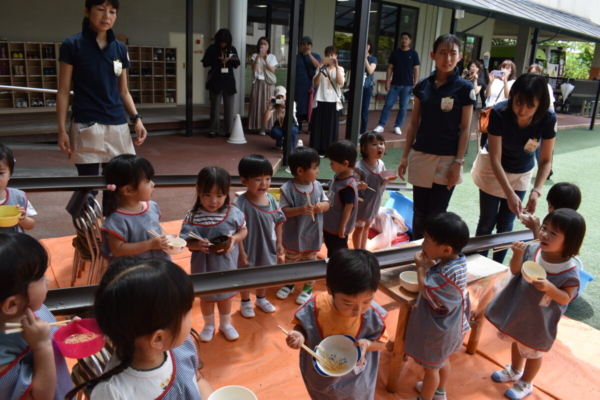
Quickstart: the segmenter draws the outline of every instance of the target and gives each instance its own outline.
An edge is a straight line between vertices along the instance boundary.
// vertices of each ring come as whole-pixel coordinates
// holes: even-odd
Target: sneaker
[[[400,127],[395,127],[394,129],[394,133],[398,135],[401,135],[402,133]]]
[[[289,167],[288,166],[285,170],[286,173],[291,174],[291,171]]]
[[[296,146],[297,147],[302,147],[303,145],[303,141],[300,139],[298,139]]]
[[[522,372],[515,373],[511,365],[506,365],[506,368],[502,370],[494,372],[491,377],[493,381],[500,383],[514,382],[520,379],[522,375]]]
[[[272,313],[276,311],[276,308],[266,299],[258,299],[255,301],[255,305],[263,311],[263,312],[268,313]]]
[[[302,290],[300,294],[298,296],[296,300],[296,303],[300,305],[302,305],[311,298],[312,294],[312,290],[308,291]]]
[[[533,393],[533,384],[525,382],[519,379],[514,384],[512,388],[508,389],[505,393],[506,397],[512,400],[519,400]]]
[[[239,338],[239,334],[235,328],[231,325],[229,324],[227,325],[219,328],[220,330],[225,336],[227,340],[232,341],[236,340]]]
[[[288,286],[284,286],[277,292],[276,297],[283,300],[284,299],[286,299],[289,295],[291,293],[294,291],[294,287],[290,288]]]
[[[264,130],[262,129],[260,130],[259,130],[258,134],[262,136],[265,136],[266,134]]]
[[[246,302],[242,301],[241,304],[241,308],[240,310],[242,315],[246,318],[250,318],[255,317],[254,308],[252,305],[251,301]]]
[[[436,395],[435,393],[432,399],[433,400],[446,400],[447,398],[445,393],[442,395]],[[422,391],[423,382],[421,381],[416,383],[416,389],[420,394]]]
[[[211,326],[205,325],[200,334],[200,338],[203,342],[207,342],[211,341],[214,336],[215,327]]]
[[[380,133],[384,131],[384,127],[379,125],[373,130],[376,132]]]

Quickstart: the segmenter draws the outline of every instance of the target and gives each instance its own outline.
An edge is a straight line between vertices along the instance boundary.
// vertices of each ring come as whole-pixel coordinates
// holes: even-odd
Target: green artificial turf
[[[577,184],[582,191],[583,199],[579,212],[583,215],[587,224],[586,236],[579,256],[585,266],[585,270],[597,278],[595,282],[590,282],[581,296],[570,304],[566,315],[573,319],[584,322],[595,328],[600,330],[600,311],[597,315],[594,310],[600,310],[600,264],[593,260],[600,260],[600,227],[596,225],[600,220],[600,207],[592,205],[600,198],[599,176],[600,166],[600,127],[591,131],[583,129],[562,130],[558,132],[553,162],[553,176],[546,183],[544,189],[544,198],[551,186],[555,183],[565,181]],[[479,214],[478,188],[474,184],[470,175],[470,170],[477,153],[476,141],[471,141],[465,163],[463,183],[455,189],[448,210],[459,214],[467,222],[472,236],[475,232]],[[402,152],[401,148],[387,149],[383,159],[388,169],[396,168]],[[321,159],[319,178],[332,178],[333,174],[328,159]],[[536,213],[541,219],[546,215],[547,203],[541,200]],[[282,167],[275,176],[282,177],[291,177]],[[526,229],[517,219],[514,230]],[[403,194],[412,199],[412,192],[404,190]],[[505,265],[509,262],[511,255],[510,251],[505,260]],[[389,195],[385,194],[382,205],[386,202]],[[308,139],[301,134],[299,138]]]

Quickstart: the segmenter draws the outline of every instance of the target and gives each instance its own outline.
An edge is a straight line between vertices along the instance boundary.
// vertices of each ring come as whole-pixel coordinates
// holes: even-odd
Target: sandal
[[[286,299],[289,295],[291,293],[294,291],[294,287],[292,284],[291,289],[289,286],[285,286],[280,289],[279,290],[276,295],[278,299]]]
[[[206,325],[202,330],[200,334],[200,338],[203,342],[207,342],[211,341],[214,336],[215,328],[216,327],[212,326]]]

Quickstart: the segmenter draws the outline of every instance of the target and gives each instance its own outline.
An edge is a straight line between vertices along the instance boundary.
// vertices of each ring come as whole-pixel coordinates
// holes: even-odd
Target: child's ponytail
[[[104,193],[105,198],[104,203],[104,216],[107,217],[111,214],[116,211],[119,206],[119,193],[122,188],[126,186],[131,186],[135,191],[143,180],[151,180],[154,175],[154,170],[149,161],[142,157],[130,154],[124,154],[115,157],[108,163],[103,172],[107,189]]]
[[[193,217],[200,207],[201,203],[200,198],[203,193],[208,193],[215,187],[219,189],[227,197],[223,205],[217,212],[224,212],[230,205],[230,201],[229,192],[231,179],[229,173],[224,169],[220,167],[205,167],[199,172],[196,185],[197,187],[197,198],[192,208],[186,217],[186,222],[188,219],[188,215],[193,221]]]

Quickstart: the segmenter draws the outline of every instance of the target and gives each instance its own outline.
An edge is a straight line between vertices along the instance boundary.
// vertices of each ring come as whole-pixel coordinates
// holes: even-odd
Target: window
[[[463,55],[463,65],[466,69],[466,67],[470,61],[475,60],[479,60],[480,55],[481,43],[481,37],[473,35],[459,34],[458,37],[462,43],[462,47],[461,51]]]

